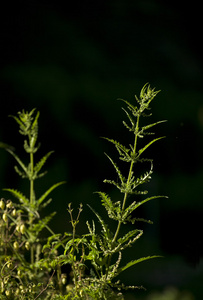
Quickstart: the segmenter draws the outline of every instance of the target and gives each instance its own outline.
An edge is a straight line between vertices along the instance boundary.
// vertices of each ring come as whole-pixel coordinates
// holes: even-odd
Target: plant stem
[[[135,133],[135,138],[134,143],[133,154],[135,157],[137,145],[137,141],[139,128],[139,120],[140,116],[138,113],[137,119]],[[135,162],[132,159],[130,166],[128,176],[126,187],[129,185],[132,174],[133,166]],[[123,222],[119,221],[118,224],[114,237],[112,241],[113,244],[116,240],[118,236],[120,230],[121,224]],[[123,200],[122,211],[123,212],[125,208],[126,201],[128,196],[128,192],[125,192]]]
[[[134,132],[135,136],[134,143],[133,152],[132,156],[135,157],[136,153],[137,146],[137,142],[139,129],[139,123],[140,115],[138,112],[137,118],[135,131]],[[128,174],[128,180],[127,178],[126,188],[129,186],[131,178],[132,178],[132,172],[135,161],[133,160],[131,160],[130,166]],[[119,221],[117,227],[114,237],[112,241],[112,245],[114,244],[117,239],[118,235],[119,235],[120,229],[122,223],[123,222]],[[129,192],[125,192],[123,200],[122,209],[122,213],[124,212],[125,206]],[[106,278],[107,278],[109,270],[109,267],[111,262],[112,254],[110,254],[108,260],[106,271]]]
[[[30,154],[30,203],[31,207],[32,207],[34,203],[33,204],[34,200],[34,181],[33,177],[34,165],[34,156],[32,151]],[[34,248],[32,244],[30,250],[31,260],[31,264],[35,263],[34,262]],[[30,212],[29,223],[30,227],[32,226],[33,218],[32,212],[31,214]]]

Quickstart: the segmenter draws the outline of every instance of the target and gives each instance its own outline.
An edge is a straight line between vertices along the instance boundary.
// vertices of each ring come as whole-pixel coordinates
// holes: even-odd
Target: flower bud
[[[5,223],[6,221],[7,223],[8,219],[7,214],[5,212],[2,217]]]
[[[0,201],[0,207],[3,211],[5,207],[5,205],[4,198],[1,198]]]
[[[26,229],[25,225],[23,223],[20,227],[20,231],[23,235],[25,233]]]
[[[30,248],[30,243],[28,242],[25,243],[25,247],[28,251]]]
[[[11,293],[9,290],[6,290],[5,293],[7,297],[9,297]]]
[[[19,232],[20,232],[20,225],[17,225],[16,227],[16,231]]]
[[[19,249],[19,244],[16,240],[13,244],[14,249],[17,250]]]
[[[7,206],[7,208],[11,208],[13,204],[11,200],[7,200],[6,208]]]
[[[65,285],[66,283],[66,274],[62,274],[61,279],[62,284]]]
[[[9,261],[7,265],[7,268],[10,269],[14,266],[13,265],[12,261]]]
[[[15,207],[12,211],[11,215],[14,217],[16,216],[16,211]]]

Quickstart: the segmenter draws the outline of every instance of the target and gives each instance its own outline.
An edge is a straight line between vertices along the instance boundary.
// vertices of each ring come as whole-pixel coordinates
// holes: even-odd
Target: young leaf
[[[118,241],[117,241],[120,245],[130,241],[130,240],[133,236],[133,240],[136,236],[136,241],[143,233],[143,231],[141,230],[136,229],[131,231],[130,231],[123,236],[123,237],[118,239]]]
[[[159,258],[163,256],[158,256],[154,255],[156,256],[149,256],[140,258],[136,260],[133,260],[129,262],[123,267],[119,268],[117,271],[117,275],[119,274],[130,267],[133,266],[138,263],[151,259],[155,258]]]
[[[98,219],[102,227],[104,233],[106,237],[109,237],[109,233],[108,235],[109,231],[107,225],[105,223],[98,213],[88,204],[87,205],[92,211],[96,216]]]
[[[145,126],[143,126],[141,132],[145,132],[143,131],[147,130],[152,127],[161,123],[167,122],[167,120],[161,120],[163,121],[159,121]]]
[[[131,204],[129,208],[126,209],[125,214],[126,212],[128,216],[129,214],[127,212],[128,209],[130,208],[131,212],[137,208],[145,203],[154,199],[161,198],[169,198],[166,196],[162,196],[158,195],[160,196],[153,196],[145,199],[137,203],[133,203],[133,205],[131,208]]]
[[[66,183],[67,182],[63,181],[58,183],[57,183],[53,185],[40,197],[37,201],[38,206],[41,204],[52,191],[59,186]]]
[[[36,234],[38,235],[40,231],[41,231],[46,227],[47,229],[47,225],[56,213],[54,212],[49,215],[38,221],[38,223],[34,224],[32,227],[32,231]]]
[[[10,148],[6,148],[6,149],[16,160],[21,167],[25,173],[25,175],[26,173],[28,177],[29,176],[28,173],[26,166],[24,164],[20,159]]]
[[[122,175],[122,174],[115,162],[106,154],[105,154],[109,159],[114,167],[119,177],[122,184],[124,183],[125,179]]]
[[[38,173],[41,169],[49,157],[54,151],[51,151],[49,152],[44,156],[42,158],[35,166],[34,168],[34,172],[36,177],[41,176],[39,175],[37,176]]]
[[[29,200],[27,199],[25,195],[23,195],[20,191],[8,188],[5,188],[2,190],[7,191],[9,192],[18,199],[20,203],[22,203],[26,205],[29,204]]]
[[[160,137],[155,139],[154,139],[151,141],[141,149],[140,149],[138,153],[138,157],[152,144],[157,141],[165,137]]]

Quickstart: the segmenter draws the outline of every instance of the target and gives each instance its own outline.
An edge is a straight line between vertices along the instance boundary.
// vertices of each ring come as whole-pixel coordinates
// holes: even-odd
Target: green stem
[[[137,144],[138,134],[137,134],[139,130],[139,121],[140,115],[138,115],[137,118],[135,133],[135,137],[134,144],[133,153],[135,156],[136,152]],[[128,186],[132,175],[133,166],[135,162],[132,159],[130,166],[128,176],[127,182],[126,186]],[[121,224],[123,222],[119,221],[118,224],[114,237],[112,241],[113,244],[116,240],[118,236],[120,230]],[[122,208],[122,212],[124,211],[126,202],[128,196],[128,192],[127,191],[124,195]]]
[[[133,155],[137,154],[136,153],[137,145],[138,134],[139,128],[139,123],[140,115],[138,115],[137,118],[135,133],[135,138],[134,142]],[[126,186],[128,186],[132,177],[132,173],[133,167],[135,162],[132,160],[130,164],[130,168],[129,169],[127,182]],[[117,239],[118,235],[119,235],[120,229],[122,223],[123,222],[119,221],[117,227],[114,237],[112,241],[112,245],[114,244]],[[123,200],[122,209],[122,214],[124,211],[128,195],[128,192],[125,192]],[[112,257],[112,254],[110,254],[108,260],[108,262],[106,268],[106,278],[107,278]]]
[[[34,156],[32,151],[30,154],[30,206],[32,207],[34,203],[34,181],[33,177],[34,167]],[[35,263],[34,262],[34,248],[32,244],[30,250],[31,260],[31,264]],[[33,215],[30,213],[29,221],[29,225],[32,226],[33,219]]]

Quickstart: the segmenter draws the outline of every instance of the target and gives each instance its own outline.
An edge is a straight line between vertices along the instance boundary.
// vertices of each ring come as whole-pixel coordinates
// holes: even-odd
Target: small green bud
[[[10,290],[6,290],[5,293],[7,297],[8,295],[8,298],[11,294]]]
[[[23,235],[25,233],[26,229],[25,225],[23,223],[20,227],[20,231]]]
[[[6,208],[7,206],[7,208],[11,208],[13,204],[11,200],[7,200]]]
[[[11,261],[7,264],[7,268],[10,269],[13,267],[13,263]]]
[[[14,208],[11,213],[11,214],[14,218],[16,215],[16,209]]]
[[[66,283],[66,274],[62,274],[61,279],[62,284],[65,285]]]
[[[7,214],[5,212],[2,217],[5,223],[6,221],[7,223],[8,219]]]
[[[4,277],[3,283],[6,285],[8,283],[9,279],[7,276],[5,279]]]
[[[28,251],[30,248],[30,243],[28,242],[25,243],[25,247]]]
[[[5,207],[5,203],[4,200],[5,202],[4,198],[1,198],[0,201],[0,207],[3,211]]]
[[[20,289],[18,287],[15,292],[15,294],[17,297],[20,293]]]
[[[19,232],[20,232],[20,226],[22,225],[17,225],[16,227],[16,231]]]
[[[16,240],[13,244],[14,249],[17,250],[19,249],[19,244]]]

